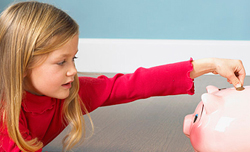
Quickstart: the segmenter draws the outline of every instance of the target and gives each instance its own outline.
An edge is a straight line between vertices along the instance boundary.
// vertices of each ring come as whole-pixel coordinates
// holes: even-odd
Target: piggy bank
[[[190,140],[195,152],[250,152],[250,86],[246,86],[244,90],[238,92],[235,88],[219,89],[214,86],[207,86],[207,93],[204,93],[201,98],[202,100],[196,108],[194,113],[186,116],[184,120],[183,131],[184,133]]]

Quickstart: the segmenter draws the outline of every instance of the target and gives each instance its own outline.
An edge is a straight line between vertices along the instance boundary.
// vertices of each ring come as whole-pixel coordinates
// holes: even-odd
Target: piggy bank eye
[[[196,114],[194,118],[193,124],[194,123],[195,123],[198,117],[198,114]]]

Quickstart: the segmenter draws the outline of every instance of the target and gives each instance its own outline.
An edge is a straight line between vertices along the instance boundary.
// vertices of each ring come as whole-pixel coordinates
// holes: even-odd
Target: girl
[[[20,2],[9,7],[1,14],[0,21],[0,108],[1,117],[0,118],[1,123],[0,142],[0,151],[42,151],[42,148],[55,138],[69,123],[72,127],[71,131],[63,140],[64,149],[69,150],[78,142],[84,133],[84,122],[81,116],[90,112],[101,106],[105,106],[130,102],[138,99],[156,96],[183,94],[194,94],[194,88],[193,79],[206,73],[212,72],[227,78],[235,87],[242,86],[245,75],[245,71],[241,61],[237,60],[211,58],[196,60],[190,60],[177,63],[159,66],[147,69],[143,68],[139,68],[133,74],[118,74],[111,78],[101,76],[97,78],[85,77],[78,77],[76,68],[74,64],[75,56],[78,50],[78,36],[79,32],[77,23],[67,14],[54,6],[48,4],[37,2]]]

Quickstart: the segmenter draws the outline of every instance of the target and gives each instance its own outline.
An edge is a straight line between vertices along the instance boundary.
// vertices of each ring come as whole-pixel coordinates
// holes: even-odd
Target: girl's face
[[[68,97],[69,95],[69,91],[71,87],[71,84],[74,80],[74,76],[76,75],[77,71],[75,67],[75,63],[74,62],[75,56],[78,50],[78,35],[76,35],[68,42],[59,49],[54,51],[50,53],[45,61],[40,65],[30,70],[26,76],[24,78],[24,89],[29,92],[38,95],[43,95],[51,97],[60,99],[64,99]]]

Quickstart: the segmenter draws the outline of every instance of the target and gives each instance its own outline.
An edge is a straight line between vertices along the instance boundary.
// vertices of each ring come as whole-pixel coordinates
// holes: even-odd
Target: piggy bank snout
[[[185,115],[183,126],[183,131],[186,136],[189,137],[190,135],[191,126],[193,121],[193,115],[191,114],[186,116]]]

